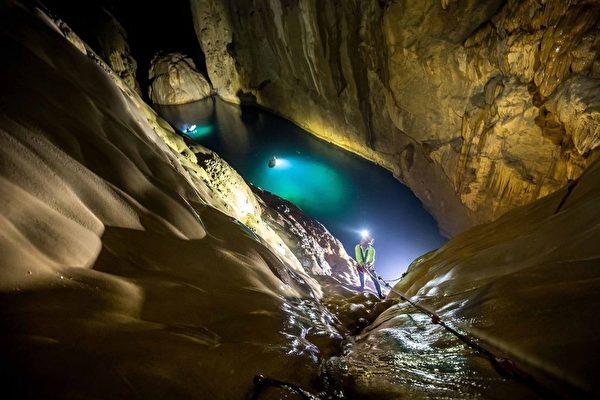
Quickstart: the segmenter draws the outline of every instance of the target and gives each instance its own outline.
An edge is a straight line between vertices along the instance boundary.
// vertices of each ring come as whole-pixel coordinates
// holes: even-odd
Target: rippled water
[[[356,156],[318,139],[284,119],[262,110],[242,108],[218,100],[209,99],[181,106],[160,107],[160,114],[199,143],[215,151],[239,171],[244,178],[256,185],[293,202],[309,214],[325,224],[332,233],[340,239],[350,254],[359,237],[360,229],[369,229],[375,237],[378,256],[377,268],[384,277],[393,278],[399,276],[413,259],[441,245],[446,241],[438,232],[436,223],[409,189],[402,185],[387,171]],[[269,168],[267,164],[274,155],[281,161],[276,168]]]

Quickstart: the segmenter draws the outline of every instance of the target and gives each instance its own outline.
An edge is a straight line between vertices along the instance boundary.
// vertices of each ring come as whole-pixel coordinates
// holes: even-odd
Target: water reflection
[[[343,176],[329,166],[307,156],[283,154],[278,158],[282,163],[276,167],[265,170],[264,166],[258,165],[249,173],[254,184],[291,201],[309,214],[314,215],[321,213],[337,213],[339,207],[347,207],[353,194],[347,190],[348,185]]]
[[[360,239],[359,230],[367,227],[375,238],[378,258],[377,269],[384,277],[393,278],[399,276],[413,259],[442,245],[445,241],[438,232],[436,223],[409,189],[400,184],[390,173],[371,163],[315,138],[290,122],[267,112],[251,107],[238,107],[213,98],[203,101],[179,106],[161,107],[159,111],[163,117],[180,129],[196,125],[198,132],[193,138],[201,144],[215,151],[234,167],[249,182],[293,202],[310,215],[322,222],[344,245],[349,254],[353,253],[354,244]],[[269,169],[269,161],[274,157],[285,160],[285,165]]]

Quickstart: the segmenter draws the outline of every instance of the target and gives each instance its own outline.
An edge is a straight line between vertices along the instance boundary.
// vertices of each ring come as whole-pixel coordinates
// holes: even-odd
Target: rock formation
[[[101,57],[128,86],[139,94],[141,94],[141,90],[136,77],[137,64],[131,53],[127,39],[127,34],[125,30],[112,14],[103,9],[103,15],[99,17],[99,22],[97,28],[93,30],[97,45],[96,50]]]
[[[477,2],[437,0],[409,1],[275,1],[191,0],[198,38],[205,53],[209,75],[217,93],[229,102],[255,102],[290,119],[316,135],[385,166],[412,189],[438,221],[443,232],[452,235],[472,225],[494,219],[513,208],[556,191],[568,181],[577,178],[598,155],[598,83],[600,68],[598,56],[600,5],[596,0],[501,1],[491,0]]]
[[[211,95],[211,86],[197,69],[192,59],[180,53],[170,53],[168,54],[157,54],[153,59],[149,74],[150,81],[149,96],[153,103],[161,105],[169,105],[189,103],[195,101],[205,98]]]
[[[7,55],[0,62],[2,70],[0,100],[0,188],[1,208],[0,307],[3,322],[0,343],[3,394],[11,398],[69,397],[120,398],[140,396],[147,398],[184,397],[226,399],[244,397],[252,387],[252,379],[258,372],[309,387],[318,375],[319,347],[341,339],[330,312],[320,304],[321,287],[304,269],[274,229],[261,217],[265,207],[237,174],[208,150],[189,145],[62,22],[53,20],[39,11],[37,16],[15,2],[1,4],[0,42]]]
[[[262,218],[282,237],[286,244],[294,253],[307,273],[317,278],[323,276],[333,276],[341,283],[358,285],[357,276],[354,261],[349,257],[340,241],[334,237],[321,223],[306,215],[295,205],[273,194],[254,187],[255,192],[261,200],[262,206],[265,212]]]

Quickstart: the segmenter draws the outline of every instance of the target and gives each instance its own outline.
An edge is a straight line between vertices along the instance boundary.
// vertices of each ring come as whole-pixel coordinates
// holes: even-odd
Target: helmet
[[[368,235],[361,239],[361,244],[365,244],[372,245],[374,242],[374,238],[372,236]]]

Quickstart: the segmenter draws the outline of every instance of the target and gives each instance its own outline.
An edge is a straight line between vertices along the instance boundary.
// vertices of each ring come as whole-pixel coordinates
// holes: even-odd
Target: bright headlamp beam
[[[360,233],[362,238],[365,238],[369,236],[369,231],[365,229],[362,229]]]

